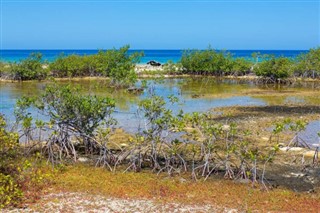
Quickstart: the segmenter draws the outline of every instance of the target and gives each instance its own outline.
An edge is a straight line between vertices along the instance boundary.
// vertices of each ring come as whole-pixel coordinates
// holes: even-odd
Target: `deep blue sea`
[[[38,50],[0,50],[1,61],[12,62],[17,62],[28,57],[31,53],[35,52],[39,52],[43,54],[43,58],[48,61],[52,61],[62,53],[66,55],[75,54],[83,55],[87,55],[94,54],[98,52],[98,50],[61,50],[63,49],[55,50]],[[142,58],[140,63],[145,63],[151,60],[155,60],[164,63],[170,60],[177,62],[180,60],[183,50],[129,50],[129,54],[135,52],[139,52],[144,51],[144,57]],[[281,56],[290,57],[294,58],[301,53],[305,53],[309,51],[306,50],[228,50],[228,52],[231,52],[234,57],[240,57],[251,58],[251,54],[255,52],[260,52],[260,54],[274,54],[276,57]]]

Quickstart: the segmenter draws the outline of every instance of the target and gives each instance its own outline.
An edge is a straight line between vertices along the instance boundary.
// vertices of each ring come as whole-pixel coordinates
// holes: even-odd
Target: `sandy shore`
[[[175,203],[163,203],[152,200],[139,200],[115,198],[106,197],[98,195],[79,193],[61,192],[63,193],[52,193],[44,196],[36,203],[30,205],[23,209],[4,210],[4,212],[10,213],[15,212],[78,212],[126,212],[137,212],[144,213],[155,212],[159,213],[164,212],[173,212],[177,213],[182,212],[188,213],[195,212],[217,212],[234,213],[239,212],[238,210],[209,205],[190,205]]]
[[[159,66],[154,66],[146,64],[136,64],[135,69],[136,72],[139,73],[145,71],[163,71],[164,69],[163,70],[163,65]]]

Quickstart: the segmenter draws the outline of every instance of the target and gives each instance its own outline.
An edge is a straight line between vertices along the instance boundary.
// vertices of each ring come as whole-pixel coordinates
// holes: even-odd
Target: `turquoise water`
[[[256,105],[266,105],[265,101],[260,99],[242,95],[231,97],[230,94],[239,91],[252,88],[257,86],[250,84],[239,84],[232,82],[219,82],[215,80],[199,79],[194,80],[190,79],[166,79],[161,83],[157,83],[153,80],[149,80],[149,89],[153,90],[155,94],[166,98],[172,94],[179,98],[179,104],[167,106],[176,113],[181,109],[186,113],[198,111],[199,112],[204,112],[217,107],[241,105],[241,106]],[[109,88],[105,81],[100,80],[94,81],[82,80],[84,81],[57,82],[61,84],[71,83],[73,85],[81,85],[83,89],[83,94],[94,94],[102,96],[106,96],[114,98],[116,102],[116,111],[113,115],[118,121],[118,126],[130,132],[135,132],[140,124],[143,124],[143,120],[137,115],[138,106],[138,102],[143,99],[148,97],[150,93],[146,90],[140,94],[132,94],[124,90],[117,90]],[[15,104],[18,98],[25,96],[30,96],[39,95],[44,89],[46,82],[40,82],[34,81],[32,82],[11,83],[0,82],[0,113],[5,115],[6,119],[12,124],[15,119],[13,113]],[[37,118],[45,119],[45,117],[39,114],[36,110],[32,110],[32,114]],[[200,96],[194,99],[194,95]],[[225,96],[219,96],[225,94]]]
[[[277,104],[281,105],[288,102],[293,103],[318,104],[319,101],[317,97],[313,98],[305,98],[295,95],[294,91],[305,90],[319,90],[319,84],[312,87],[303,86],[303,89],[298,85],[289,88],[267,87],[246,82],[241,82],[233,80],[222,80],[211,78],[198,78],[194,79],[188,78],[177,78],[175,79],[165,79],[160,83],[153,80],[148,80],[149,88],[153,90],[155,94],[165,98],[172,94],[179,98],[179,104],[172,106],[167,106],[175,112],[181,109],[185,112],[204,112],[213,108],[229,106],[247,106],[254,105],[259,106]],[[137,114],[138,105],[139,101],[149,96],[148,89],[140,94],[132,94],[124,90],[118,90],[109,87],[107,80],[88,80],[56,82],[61,85],[69,83],[74,86],[81,86],[84,94],[94,94],[114,98],[116,102],[116,111],[113,115],[119,122],[118,126],[130,132],[135,132],[140,124],[143,124],[143,120]],[[25,96],[36,96],[42,93],[45,87],[49,82],[43,82],[34,81],[30,82],[10,83],[12,82],[0,82],[0,113],[5,115],[11,125],[15,120],[13,114],[15,104],[18,98]],[[251,90],[254,90],[257,94],[269,91],[274,92],[270,94],[280,93],[288,91],[288,96],[268,96],[262,97],[249,95]],[[31,112],[36,117],[45,118],[34,110]]]
[[[45,60],[52,61],[56,58],[59,54],[64,53],[67,55],[73,54],[86,55],[94,54],[98,52],[98,50],[0,50],[1,61],[8,61],[13,62],[21,60],[29,56],[33,52],[39,52],[43,54]],[[129,50],[129,53],[138,52],[143,51],[145,56],[140,60],[142,64],[147,62],[151,60],[155,60],[164,63],[170,60],[177,62],[180,60],[183,50]],[[227,50],[232,53],[234,57],[240,57],[251,58],[251,54],[255,52],[259,52],[262,54],[273,54],[276,56],[295,57],[302,53],[306,53],[306,50]]]

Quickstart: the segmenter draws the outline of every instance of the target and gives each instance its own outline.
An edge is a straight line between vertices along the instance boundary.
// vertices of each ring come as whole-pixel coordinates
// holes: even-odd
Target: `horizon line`
[[[121,49],[119,48],[77,48],[73,49],[69,48],[63,49],[65,48],[58,49],[60,48],[38,48],[32,49],[28,48],[24,49],[16,49],[6,48],[2,48],[0,51],[6,51],[11,50],[16,51],[29,50],[27,51],[34,50],[92,50],[96,51],[100,50],[104,50]],[[273,51],[307,51],[313,48],[305,49],[262,49],[236,49],[218,48],[213,48],[211,49],[218,50],[222,50],[239,51],[237,50],[245,51],[245,50],[249,51],[261,50],[268,51],[272,50]],[[163,48],[159,49],[144,48],[146,49],[140,48],[142,49],[138,48],[131,49],[129,48],[130,52],[131,51],[137,50],[135,51],[143,50],[170,50],[207,50],[207,48],[203,49],[199,48],[187,48],[175,49],[177,48],[171,49],[165,49],[167,48],[161,49]]]

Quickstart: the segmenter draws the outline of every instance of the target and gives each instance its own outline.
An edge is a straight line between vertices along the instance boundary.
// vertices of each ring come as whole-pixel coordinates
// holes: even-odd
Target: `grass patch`
[[[254,210],[277,211],[295,211],[300,212],[308,209],[309,213],[318,211],[320,207],[319,198],[319,194],[295,193],[289,190],[275,189],[268,192],[262,191],[258,188],[253,188],[251,185],[235,183],[227,180],[210,180],[205,182],[201,181],[196,182],[180,177],[166,178],[149,172],[135,173],[113,173],[101,168],[96,168],[86,165],[78,164],[78,165],[67,167],[63,173],[57,176],[53,190],[57,192],[79,192],[119,198],[144,199],[152,199],[161,202],[174,202],[188,204],[209,204],[240,209],[248,211]]]

